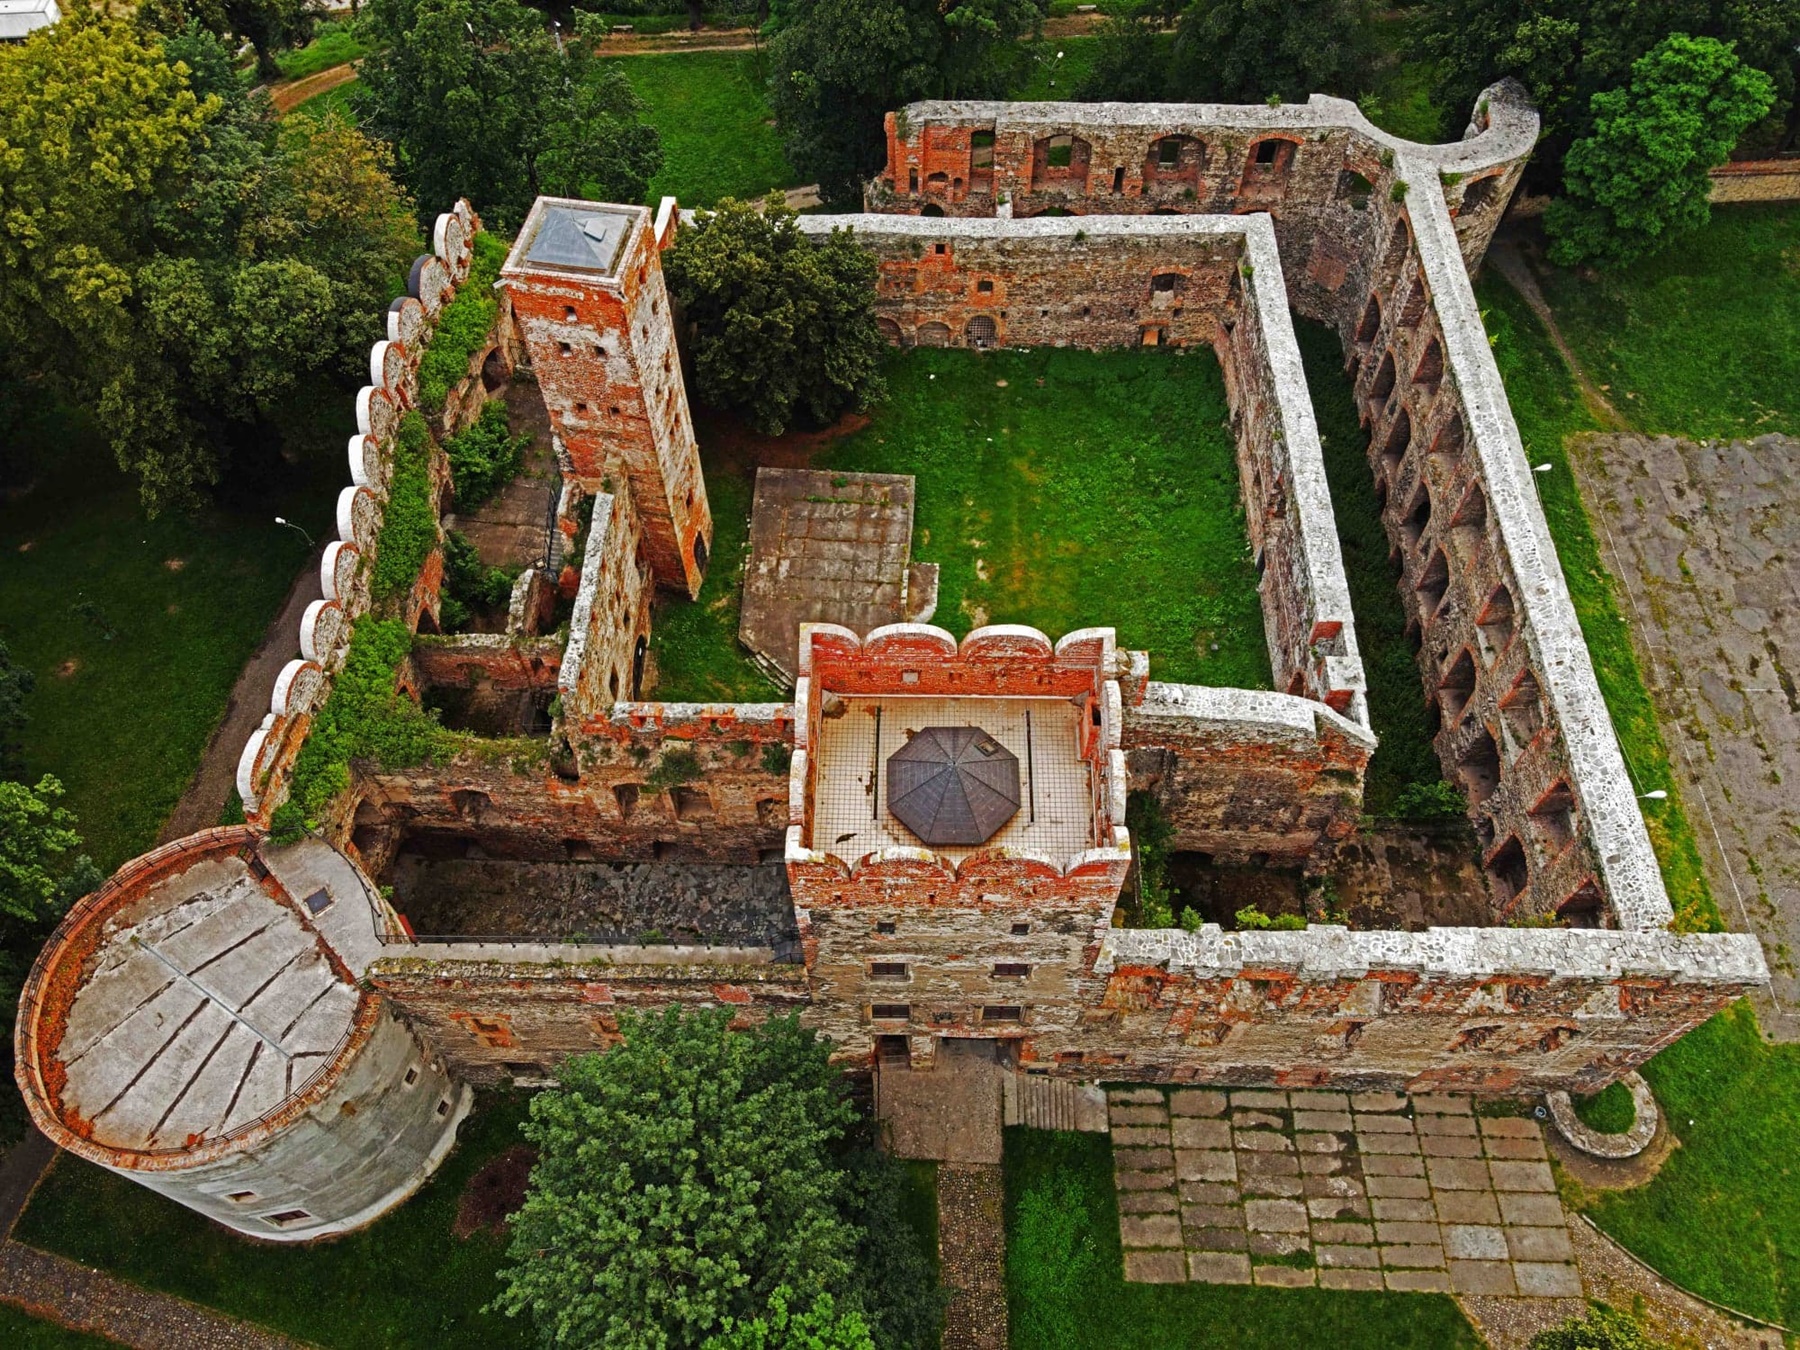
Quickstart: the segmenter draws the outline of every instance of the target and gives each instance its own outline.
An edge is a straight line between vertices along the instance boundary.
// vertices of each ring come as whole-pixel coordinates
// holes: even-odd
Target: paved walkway
[[[1719,909],[1730,927],[1760,936],[1773,986],[1755,999],[1764,1032],[1784,1042],[1800,1038],[1800,803],[1792,788],[1800,779],[1800,585],[1793,562],[1800,554],[1800,439],[1771,435],[1747,441],[1697,443],[1664,436],[1617,434],[1575,438],[1570,453],[1611,574],[1619,580],[1624,608]]]
[[[1582,1289],[1540,1130],[1529,1118],[1474,1116],[1469,1098],[1304,1092],[1136,1089],[1109,1094],[1126,1279],[1147,1282],[1192,1281],[1554,1298],[1578,1308]]]
[[[138,1350],[297,1350],[304,1344],[173,1297],[149,1291],[48,1253],[9,1240],[0,1247],[0,1299],[67,1327],[101,1335]]]
[[[942,1285],[953,1293],[946,1308],[942,1342],[943,1350],[1007,1350],[1009,1325],[1005,1289],[1005,1242],[1002,1168],[996,1164],[944,1164],[938,1170],[939,1253]]]
[[[287,661],[299,656],[300,621],[309,602],[322,597],[320,576],[321,544],[306,556],[281,606],[235,682],[221,720],[207,744],[194,775],[161,831],[157,843],[167,843],[216,824],[235,785],[236,769],[246,741],[268,712],[276,680]]]

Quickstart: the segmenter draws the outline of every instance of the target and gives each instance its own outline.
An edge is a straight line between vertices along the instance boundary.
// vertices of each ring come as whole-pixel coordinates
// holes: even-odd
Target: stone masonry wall
[[[653,571],[643,559],[643,535],[627,484],[619,483],[613,491],[596,495],[559,686],[565,716],[578,721],[610,709],[615,702],[635,699],[639,654],[650,635]]]
[[[1320,860],[1333,844],[1353,833],[1361,810],[1363,774],[1376,740],[1370,732],[1315,702],[1290,695],[1151,682],[1140,703],[1125,707],[1123,740],[1133,789],[1152,793],[1173,833],[1174,848],[1207,853],[1220,863],[1302,865]]]
[[[444,947],[423,958],[404,948],[370,966],[367,980],[430,1037],[458,1076],[478,1085],[547,1079],[566,1056],[604,1050],[619,1041],[619,1011],[708,1006],[736,1009],[735,1025],[745,1025],[807,1006],[808,988],[803,967],[771,962],[766,953],[627,947],[602,954],[573,948],[568,962],[550,959],[556,952],[490,951]]]

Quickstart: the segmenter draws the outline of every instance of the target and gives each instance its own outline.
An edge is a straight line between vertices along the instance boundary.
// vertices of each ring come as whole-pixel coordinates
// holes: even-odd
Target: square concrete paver
[[[1108,1097],[1127,1278],[1153,1282],[1174,1279],[1171,1255],[1185,1252],[1188,1280],[1265,1286],[1465,1293],[1484,1296],[1579,1297],[1581,1287],[1560,1204],[1541,1156],[1542,1134],[1535,1120],[1475,1117],[1467,1098],[1408,1099],[1380,1094],[1283,1093],[1182,1088],[1165,1096],[1148,1088],[1116,1092]]]

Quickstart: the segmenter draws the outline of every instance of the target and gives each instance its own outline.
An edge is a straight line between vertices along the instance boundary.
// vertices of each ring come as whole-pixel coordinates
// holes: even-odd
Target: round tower
[[[326,934],[339,918],[377,902],[328,848],[268,855],[254,830],[238,827],[205,831],[145,854],[72,909],[41,953],[23,992],[15,1037],[17,1079],[34,1123],[55,1143],[253,1238],[300,1242],[362,1227],[407,1198],[447,1155],[472,1098],[378,995],[365,991]]]

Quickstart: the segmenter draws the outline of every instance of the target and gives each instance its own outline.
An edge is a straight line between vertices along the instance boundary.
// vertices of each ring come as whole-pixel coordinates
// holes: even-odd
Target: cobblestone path
[[[0,1245],[0,1300],[65,1326],[101,1335],[138,1350],[300,1350],[304,1344],[170,1296],[150,1291],[62,1258],[10,1240]]]
[[[1005,1290],[1002,1168],[996,1164],[943,1164],[938,1169],[939,1247],[942,1285],[953,1292],[945,1313],[942,1350],[1007,1350],[1008,1318]]]
[[[1580,1299],[1582,1287],[1539,1126],[1528,1118],[1475,1116],[1469,1098],[1304,1092],[1135,1089],[1108,1095],[1126,1279],[1145,1282],[1186,1281]]]

